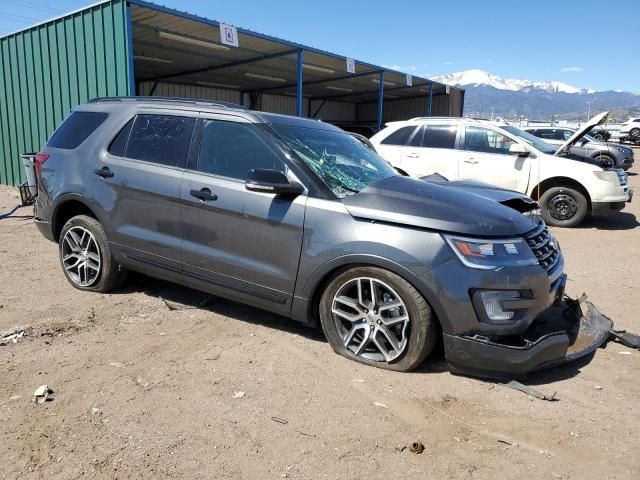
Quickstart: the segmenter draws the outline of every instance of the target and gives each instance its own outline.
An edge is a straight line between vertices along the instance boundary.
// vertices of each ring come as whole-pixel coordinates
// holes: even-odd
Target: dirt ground
[[[56,245],[43,239],[23,208],[12,218],[0,220],[0,333],[25,326],[27,336],[0,348],[0,478],[159,478],[330,479],[443,478],[460,479],[640,479],[640,353],[610,342],[590,363],[563,367],[531,376],[529,383],[546,394],[557,394],[558,402],[542,401],[498,384],[449,374],[440,352],[415,373],[401,374],[358,365],[334,354],[320,333],[267,313],[213,297],[204,308],[170,311],[161,298],[198,304],[206,295],[160,281],[136,275],[124,289],[108,296],[81,292],[68,285],[59,266]],[[638,286],[640,282],[640,197],[620,214],[607,219],[591,220],[578,229],[553,229],[565,252],[569,294],[588,293],[591,300],[621,328],[640,333]],[[53,400],[37,406],[30,401],[35,388],[46,383],[55,391]],[[0,213],[17,204],[16,190],[0,186]],[[405,448],[418,440],[426,446],[420,455]],[[630,171],[630,181],[640,193],[640,176]]]

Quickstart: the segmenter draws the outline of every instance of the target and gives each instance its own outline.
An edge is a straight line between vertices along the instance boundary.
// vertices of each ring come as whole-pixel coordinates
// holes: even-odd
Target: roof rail
[[[475,119],[466,117],[462,117],[442,116],[431,116],[429,117],[415,117],[410,119],[409,121],[433,120],[448,120],[452,121],[459,120],[468,120],[472,122],[477,121],[479,120]]]
[[[163,103],[182,103],[230,108],[247,110],[246,107],[231,102],[219,101],[204,99],[198,99],[174,97],[128,96],[118,96],[116,97],[99,97],[91,99],[88,103],[128,102],[140,102]]]

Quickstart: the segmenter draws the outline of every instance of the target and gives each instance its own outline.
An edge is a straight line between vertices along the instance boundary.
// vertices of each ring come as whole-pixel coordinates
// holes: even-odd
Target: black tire
[[[126,272],[114,259],[110,251],[105,231],[99,221],[91,217],[84,215],[78,215],[68,220],[63,227],[59,239],[59,256],[62,269],[68,281],[77,289],[87,291],[101,292],[103,293],[111,291],[122,285],[126,278]],[[92,236],[99,255],[98,270],[91,282],[85,285],[78,283],[78,278],[74,279],[71,273],[65,267],[65,252],[68,253],[71,246],[69,242],[65,240],[69,231],[73,229],[75,232],[83,229],[89,232]]]
[[[548,225],[564,227],[573,227],[582,222],[588,212],[588,202],[584,194],[571,187],[559,186],[550,188],[543,193],[540,199],[541,213],[544,220]]]
[[[607,167],[614,167],[615,165],[615,159],[609,155],[607,154],[597,154],[597,155],[593,157],[596,161],[597,160],[604,162]]]
[[[635,138],[639,138],[640,136],[640,128],[634,128],[630,130],[630,136]]]
[[[380,268],[363,266],[350,268],[339,273],[330,281],[323,293],[320,301],[319,310],[322,328],[329,343],[335,352],[347,358],[369,365],[384,369],[404,372],[412,370],[419,366],[432,351],[437,342],[440,333],[440,329],[430,307],[423,296],[408,282],[396,274]],[[345,341],[338,329],[336,318],[341,318],[331,313],[335,295],[342,289],[358,278],[369,278],[382,283],[392,289],[400,298],[406,308],[405,314],[409,317],[406,327],[402,330],[402,334],[406,340],[404,349],[398,357],[390,361],[369,359],[357,354],[345,346]],[[375,344],[370,347],[376,349]]]
[[[592,135],[595,140],[600,141],[604,141],[604,135],[601,133],[596,133]]]

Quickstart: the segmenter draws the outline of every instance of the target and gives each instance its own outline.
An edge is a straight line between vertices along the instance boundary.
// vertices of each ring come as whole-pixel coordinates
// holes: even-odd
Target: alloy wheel
[[[567,194],[558,194],[551,198],[548,203],[548,210],[550,215],[557,220],[562,221],[571,219],[576,213],[578,209],[578,205],[575,199],[571,196]]]
[[[374,278],[366,277],[360,277],[348,281],[339,288],[332,301],[331,313],[338,332],[344,344],[345,348],[354,354],[373,361],[390,362],[396,359],[404,352],[407,347],[410,327],[410,320],[407,308],[401,297],[387,284]]]
[[[101,267],[101,260],[100,251],[96,241],[92,233],[84,227],[76,226],[69,229],[65,234],[62,243],[61,253],[63,266],[70,279],[76,284],[82,287],[88,287],[94,284],[97,280],[99,276]]]

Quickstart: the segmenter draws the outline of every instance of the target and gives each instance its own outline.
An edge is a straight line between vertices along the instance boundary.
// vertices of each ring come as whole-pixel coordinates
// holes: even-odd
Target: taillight
[[[35,156],[34,160],[34,164],[39,165],[41,165],[45,163],[49,158],[49,154],[44,152],[38,152]]]
[[[33,163],[36,176],[39,177],[39,176],[41,172],[41,166],[48,160],[50,156],[48,153],[43,152],[39,152],[35,155]]]

